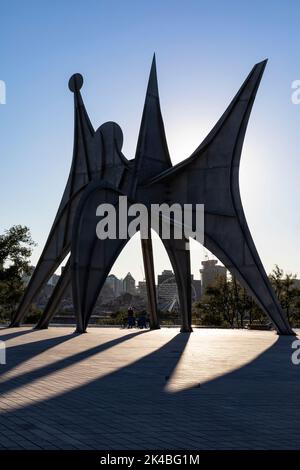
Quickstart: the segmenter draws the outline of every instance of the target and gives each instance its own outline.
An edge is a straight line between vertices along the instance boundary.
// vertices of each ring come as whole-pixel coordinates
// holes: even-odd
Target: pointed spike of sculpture
[[[138,139],[135,160],[135,166],[132,181],[132,187],[131,194],[134,195],[137,185],[141,182],[160,173],[162,171],[172,166],[168,148],[160,105],[157,77],[155,54],[152,61],[148,83],[141,124]]]
[[[147,94],[147,95],[151,95],[158,99],[159,99],[158,83],[157,76],[156,58],[154,52],[153,57],[150,72],[148,81]]]
[[[221,117],[203,141],[194,151],[190,157],[149,180],[146,184],[150,185],[153,183],[162,182],[174,177],[177,172],[179,173],[188,167],[191,170],[196,159],[196,165],[200,165],[199,160],[210,143],[218,137],[225,125],[229,126],[229,118],[234,115],[235,122],[234,129],[235,134],[240,133],[240,137],[244,138],[248,121],[254,100],[267,63],[267,59],[254,66],[242,85]],[[231,148],[228,153],[230,160],[232,156],[232,145],[235,145],[236,141],[233,137],[231,140],[227,139],[227,143],[231,144]],[[224,151],[215,152],[216,157],[221,156],[223,165],[224,161]],[[241,153],[241,145],[236,149]],[[238,114],[239,110],[242,115]],[[229,130],[232,134],[232,129]],[[243,144],[240,139],[240,144]],[[209,162],[211,166],[211,159]]]

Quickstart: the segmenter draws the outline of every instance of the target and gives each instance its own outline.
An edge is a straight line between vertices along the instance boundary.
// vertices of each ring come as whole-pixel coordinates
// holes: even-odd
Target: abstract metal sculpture
[[[77,74],[70,78],[69,87],[74,94],[75,104],[75,131],[73,161],[67,185],[46,245],[11,326],[19,326],[32,300],[71,249],[71,256],[37,327],[45,329],[53,316],[63,294],[72,281],[73,301],[76,315],[78,332],[85,332],[99,293],[115,261],[128,240],[119,238],[99,240],[96,235],[96,208],[101,202],[111,203],[119,211],[119,195],[127,196],[130,204],[139,202],[150,208],[153,203],[205,204],[204,246],[217,256],[246,289],[272,321],[278,333],[288,335],[293,333],[275,295],[257,252],[246,221],[240,197],[238,177],[241,152],[247,125],[258,87],[267,61],[256,64],[221,118],[203,142],[188,159],[173,167],[168,150],[160,107],[154,57],[151,69],[135,158],[128,161],[121,152],[123,138],[121,129],[114,123],[105,123],[96,131],[92,128],[79,91],[83,82],[81,75]],[[190,254],[186,247],[187,239],[162,239],[173,267],[178,288],[183,332],[191,331],[191,293]],[[152,328],[159,327],[157,313],[151,237],[142,241],[142,247]]]

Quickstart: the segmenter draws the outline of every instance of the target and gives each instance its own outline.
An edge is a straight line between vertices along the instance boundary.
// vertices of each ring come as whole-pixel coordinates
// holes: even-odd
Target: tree
[[[234,319],[231,298],[232,294],[229,281],[225,278],[220,276],[216,280],[212,285],[208,286],[204,295],[200,302],[196,306],[199,312],[200,322],[201,324],[206,325],[220,326],[225,325],[232,327],[234,326]]]
[[[300,325],[300,289],[298,288],[296,289],[294,289],[294,294],[295,298],[294,305],[292,322],[292,326],[297,327],[299,327]]]
[[[262,324],[266,322],[266,316],[253,300],[247,293],[245,289],[241,287],[235,277],[231,275],[231,278],[218,277],[214,283],[207,287],[205,294],[199,303],[195,305],[196,309],[194,315],[195,319],[200,321],[201,325],[222,326],[244,328],[246,323],[252,324],[252,322]]]
[[[272,284],[282,308],[286,313],[288,320],[292,325],[294,321],[299,321],[300,294],[300,290],[296,287],[295,283],[296,279],[296,275],[288,273],[284,274],[284,271],[277,266],[279,265],[275,265],[275,267],[270,275],[270,280]]]
[[[20,300],[25,288],[23,280],[24,275],[29,274],[30,270],[29,260],[32,253],[32,248],[36,245],[33,241],[28,227],[19,225],[15,225],[0,235],[0,313],[1,317],[6,319],[14,313],[17,305]]]
[[[246,324],[253,325],[265,325],[270,322],[262,310],[252,297],[248,295],[245,289],[243,289],[233,275],[228,278],[221,277],[216,280],[214,284],[208,287],[205,294],[199,303],[195,305],[194,318],[203,325],[226,326],[244,328]],[[297,286],[297,279],[295,275],[286,273],[276,265],[269,277],[282,308],[285,312],[289,321],[292,326],[300,326],[300,290]]]

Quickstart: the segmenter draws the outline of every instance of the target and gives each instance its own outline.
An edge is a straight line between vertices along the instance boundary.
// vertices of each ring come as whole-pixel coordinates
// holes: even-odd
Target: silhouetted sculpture
[[[46,307],[38,328],[45,328],[53,316],[62,296],[72,279],[72,289],[78,332],[85,332],[99,293],[117,257],[129,239],[113,239],[99,240],[96,235],[96,208],[103,202],[112,204],[119,210],[119,195],[127,196],[130,204],[138,202],[145,204],[149,209],[152,203],[205,204],[204,246],[217,256],[252,296],[272,321],[278,333],[288,335],[293,333],[275,295],[257,252],[245,218],[240,197],[238,177],[241,152],[249,116],[266,63],[265,61],[256,65],[221,118],[203,142],[188,159],[173,167],[170,158],[160,109],[155,62],[155,57],[152,64],[135,158],[128,161],[121,152],[123,139],[120,127],[114,123],[105,123],[95,132],[90,122],[79,91],[83,82],[81,75],[77,74],[70,78],[69,87],[74,92],[75,106],[75,129],[73,161],[67,185],[56,217],[44,250],[11,326],[17,326],[23,318],[30,304],[47,280],[71,249],[71,257]],[[182,319],[182,332],[191,332],[191,293],[190,254],[186,248],[187,239],[162,239],[172,264],[178,288]],[[152,248],[151,238],[142,241],[143,256],[147,285],[151,328],[158,328]]]

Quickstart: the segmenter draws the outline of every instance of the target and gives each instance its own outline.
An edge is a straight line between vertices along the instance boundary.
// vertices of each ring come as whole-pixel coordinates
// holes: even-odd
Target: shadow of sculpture
[[[166,388],[188,342],[189,335],[178,334],[160,348],[136,361],[109,374],[78,386],[57,395],[3,414],[3,419],[36,416],[36,422],[32,429],[23,431],[36,439],[37,445],[47,446],[47,439],[38,435],[38,430],[43,428],[43,424],[55,430],[57,446],[68,448],[68,437],[76,440],[78,448],[95,448],[99,449],[128,448],[202,449],[243,448],[300,448],[300,410],[297,404],[300,391],[299,369],[291,363],[291,339],[279,336],[274,344],[253,360],[242,367],[205,383],[200,383],[200,387],[185,388],[171,393]],[[54,372],[107,349],[117,344],[118,340],[90,349],[24,376],[24,382],[29,384]],[[1,383],[1,394],[17,389],[16,384],[7,381]],[[200,382],[201,369],[192,371],[194,382]],[[209,356],[206,361],[201,361],[202,366],[210,367]],[[137,334],[133,333],[123,340],[131,339]],[[121,445],[123,437],[125,448]]]
[[[1,340],[6,341],[17,337],[31,333],[33,330],[27,328],[23,330],[12,331],[9,327],[2,327],[4,328],[0,328],[0,334],[3,331],[7,332],[3,335],[2,333],[1,336]]]

